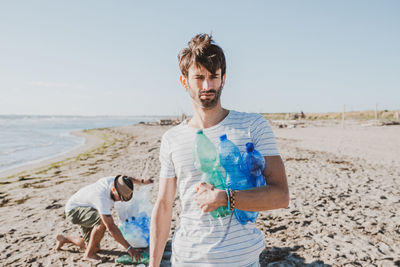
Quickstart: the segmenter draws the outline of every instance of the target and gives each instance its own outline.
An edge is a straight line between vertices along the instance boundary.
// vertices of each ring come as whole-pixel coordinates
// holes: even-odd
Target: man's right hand
[[[195,199],[197,203],[197,205],[201,208],[203,212],[208,212],[216,210],[218,207],[223,206],[227,206],[227,199],[226,192],[223,190],[218,189],[209,183],[201,182],[196,187],[196,194]]]
[[[126,241],[118,227],[115,224],[113,219],[111,215],[101,215],[101,218],[103,222],[114,239],[124,247],[128,247],[129,245],[128,241]],[[140,260],[141,256],[140,252],[135,249],[131,247],[130,247],[128,251],[126,252],[131,256],[132,262],[134,256],[136,260]]]
[[[131,257],[132,262],[133,262],[133,258],[135,258],[135,259],[138,263],[141,259],[141,252],[139,250],[132,247],[131,246],[127,252],[128,252],[128,253]]]

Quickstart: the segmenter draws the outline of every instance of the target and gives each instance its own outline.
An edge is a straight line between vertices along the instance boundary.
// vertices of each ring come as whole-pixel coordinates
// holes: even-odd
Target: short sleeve
[[[111,215],[112,203],[109,201],[104,197],[103,198],[99,197],[93,200],[94,204],[96,207],[96,208],[101,215]]]
[[[175,169],[174,166],[171,155],[170,145],[168,140],[166,136],[166,134],[164,134],[162,138],[159,159],[161,164],[160,177],[161,178],[172,178],[176,177]]]
[[[277,146],[275,136],[267,120],[261,115],[258,113],[250,127],[250,133],[255,149],[259,151],[263,156],[273,156],[280,155]]]

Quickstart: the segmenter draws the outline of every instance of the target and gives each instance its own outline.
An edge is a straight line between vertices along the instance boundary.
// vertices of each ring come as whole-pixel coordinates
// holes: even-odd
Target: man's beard
[[[215,107],[217,105],[220,98],[222,92],[223,86],[221,85],[218,90],[212,89],[208,90],[204,90],[200,91],[197,95],[189,86],[189,90],[191,98],[198,104],[203,108],[207,109],[211,109]],[[205,93],[212,93],[214,94],[214,98],[210,99],[203,99],[202,100],[201,95]]]

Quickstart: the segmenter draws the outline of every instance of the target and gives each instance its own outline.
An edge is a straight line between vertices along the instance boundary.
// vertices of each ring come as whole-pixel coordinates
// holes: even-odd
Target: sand
[[[350,123],[343,128],[338,123],[305,123],[304,128],[274,128],[279,148],[285,163],[291,198],[288,209],[261,212],[256,224],[264,233],[267,246],[260,258],[262,266],[400,266],[400,260],[400,158],[400,126],[374,127],[365,127],[357,123]],[[65,220],[64,207],[69,197],[80,188],[103,177],[122,173],[145,179],[154,178],[152,201],[156,199],[158,188],[158,176],[160,167],[158,156],[161,136],[170,126],[132,125],[121,127],[83,132],[88,141],[86,145],[57,159],[0,174],[0,239],[0,266],[89,266],[88,262],[83,261],[83,252],[68,244],[63,251],[55,252],[55,236],[59,233],[78,235],[80,229]],[[119,266],[113,262],[125,250],[107,233],[101,244],[100,256],[105,260],[97,266]],[[180,207],[176,197],[170,240],[177,226]],[[162,266],[169,266],[170,241],[165,251]]]

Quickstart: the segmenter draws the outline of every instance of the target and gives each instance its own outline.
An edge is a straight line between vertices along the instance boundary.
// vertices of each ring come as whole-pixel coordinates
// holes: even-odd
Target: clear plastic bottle
[[[245,190],[249,189],[253,187],[245,173],[242,172],[241,169],[242,160],[240,151],[238,147],[231,141],[227,138],[226,134],[220,136],[220,143],[218,149],[220,163],[224,168],[227,175],[227,185],[230,189],[235,190]],[[237,219],[241,224],[245,225],[249,221],[254,222],[258,215],[257,212],[246,211],[235,209],[234,213]]]
[[[202,130],[199,130],[197,133],[194,148],[194,164],[196,168],[202,172],[202,181],[214,185],[218,189],[224,190],[227,188],[226,183],[225,177],[219,170],[219,166],[217,150],[210,140],[204,134]],[[231,210],[224,206],[220,206],[215,210],[210,212],[210,214],[213,218],[224,217],[231,214]]]
[[[242,168],[241,168],[246,174],[254,187],[260,187],[265,185],[266,183],[263,174],[263,172],[265,168],[265,160],[263,156],[254,148],[254,144],[250,142],[246,144],[246,151],[243,155]]]

